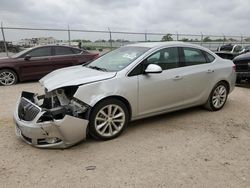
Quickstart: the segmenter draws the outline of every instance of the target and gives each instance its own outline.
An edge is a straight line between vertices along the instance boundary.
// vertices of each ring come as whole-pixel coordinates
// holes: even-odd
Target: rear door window
[[[207,63],[206,59],[201,50],[193,48],[183,48],[184,57],[185,65],[185,66],[189,66],[203,64]]]
[[[54,47],[55,54],[56,56],[61,55],[71,55],[75,54],[71,48],[66,47],[62,47],[58,46],[59,47]]]

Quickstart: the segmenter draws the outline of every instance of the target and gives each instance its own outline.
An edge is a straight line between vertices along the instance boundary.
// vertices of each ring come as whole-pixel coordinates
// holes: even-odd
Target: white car
[[[95,138],[103,140],[108,140],[119,136],[130,121],[177,110],[195,106],[203,105],[208,109],[212,111],[220,110],[226,102],[229,93],[234,89],[236,77],[235,70],[235,66],[232,61],[222,59],[212,52],[207,49],[200,46],[179,42],[155,42],[153,43],[139,43],[122,47],[102,56],[86,65],[82,66],[76,66],[57,70],[49,74],[40,80],[45,89],[45,94],[41,95],[27,92],[23,92],[18,102],[14,117],[16,124],[16,134],[29,144],[38,147],[62,148],[71,146],[86,138],[86,134],[90,134]]]

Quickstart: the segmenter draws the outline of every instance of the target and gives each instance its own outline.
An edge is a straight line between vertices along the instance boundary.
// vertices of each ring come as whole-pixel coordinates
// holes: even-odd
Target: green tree
[[[212,41],[209,36],[208,36],[204,38],[203,41],[204,42],[211,42]]]
[[[167,34],[162,37],[162,41],[173,41],[172,34],[168,34],[170,33]]]
[[[188,38],[182,38],[181,41],[186,42],[190,41],[189,40]]]

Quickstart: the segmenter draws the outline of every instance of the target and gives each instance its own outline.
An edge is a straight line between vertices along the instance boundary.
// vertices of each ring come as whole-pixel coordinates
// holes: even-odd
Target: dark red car
[[[42,46],[31,48],[18,53],[10,57],[0,58],[0,85],[12,85],[20,81],[37,80],[41,78],[54,70],[61,68],[70,66],[83,64],[88,62],[98,57],[98,54],[91,53],[87,51],[80,49],[66,46],[51,45],[47,46]]]

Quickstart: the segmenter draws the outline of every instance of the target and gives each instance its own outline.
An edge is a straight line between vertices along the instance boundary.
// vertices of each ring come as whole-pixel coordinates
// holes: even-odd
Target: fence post
[[[203,33],[201,31],[201,47],[203,44]]]
[[[71,39],[70,32],[70,28],[68,24],[68,42],[70,47],[71,43]]]
[[[113,48],[112,43],[112,33],[110,29],[111,28],[108,28],[110,40],[110,46],[112,51],[112,46]]]
[[[179,41],[179,35],[177,31],[176,34],[176,40]]]
[[[7,56],[9,56],[8,53],[8,51],[5,38],[3,26],[3,24],[1,21],[1,28],[3,40],[5,51]]]
[[[145,32],[145,42],[147,42],[147,32]]]

